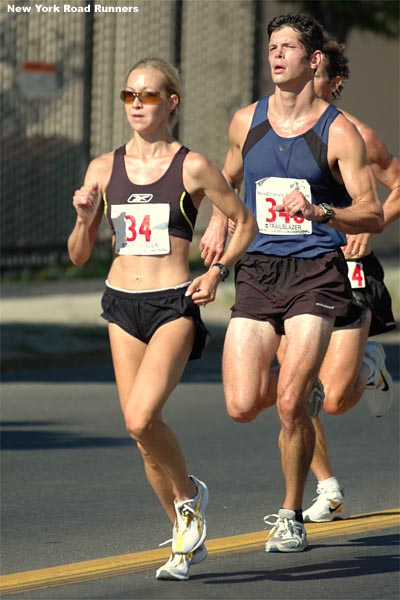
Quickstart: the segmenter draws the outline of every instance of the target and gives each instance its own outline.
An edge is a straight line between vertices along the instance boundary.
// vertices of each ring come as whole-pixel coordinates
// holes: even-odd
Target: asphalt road
[[[263,516],[277,511],[282,500],[283,485],[277,441],[279,427],[274,409],[263,413],[254,423],[245,425],[231,422],[225,413],[220,380],[220,354],[207,354],[204,360],[192,364],[165,408],[165,418],[178,435],[184,449],[190,471],[207,482],[211,493],[208,514],[210,558],[192,569],[190,582],[159,582],[154,577],[155,567],[143,567],[135,572],[120,575],[117,568],[108,576],[50,587],[7,595],[2,598],[57,599],[244,599],[393,599],[399,596],[398,558],[398,518],[392,509],[399,509],[399,410],[397,401],[387,418],[373,419],[362,402],[343,417],[324,417],[334,469],[343,486],[354,518],[346,522],[354,528],[334,529],[337,523],[330,524],[325,534],[318,526],[310,532],[310,550],[296,555],[265,554],[262,543],[223,550],[223,539],[264,530]],[[154,550],[171,535],[170,526],[144,478],[141,458],[124,431],[111,366],[101,364],[92,366],[12,373],[3,376],[2,391],[3,456],[2,461],[2,573],[11,574]],[[385,347],[399,397],[398,346]],[[315,498],[315,482],[310,475],[305,494],[305,507]],[[383,521],[384,511],[393,517],[389,523]]]

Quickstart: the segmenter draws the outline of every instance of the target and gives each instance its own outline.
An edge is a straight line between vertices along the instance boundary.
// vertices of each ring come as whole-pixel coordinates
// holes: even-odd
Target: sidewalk
[[[104,280],[84,279],[25,283],[8,283],[2,285],[1,315],[1,367],[3,371],[12,370],[92,363],[96,361],[111,361],[106,322],[100,317],[101,309],[100,302],[104,287]],[[221,283],[218,289],[216,301],[201,310],[203,319],[211,334],[211,339],[206,351],[213,352],[222,350],[223,341],[230,314],[229,309],[234,300],[234,288],[233,281]],[[399,321],[400,313],[399,271],[396,264],[384,264],[385,272],[385,282],[392,295],[394,317]],[[383,336],[385,343],[398,343],[400,334],[396,331]]]

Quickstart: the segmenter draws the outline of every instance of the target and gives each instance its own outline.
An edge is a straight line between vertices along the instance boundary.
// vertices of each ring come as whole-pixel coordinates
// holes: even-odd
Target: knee
[[[245,395],[241,396],[236,389],[236,392],[231,395],[225,394],[227,410],[229,416],[236,421],[245,423],[253,421],[257,417],[259,413],[276,404],[276,398],[270,398],[260,395],[255,398]]]
[[[141,418],[137,416],[125,416],[125,423],[126,429],[129,435],[137,442],[139,448],[141,442],[145,441],[147,437],[151,434],[153,428],[153,424],[151,420],[145,418]]]
[[[254,409],[250,410],[244,410],[242,407],[238,406],[229,405],[227,408],[227,412],[230,417],[237,422],[244,423],[248,423],[254,420],[259,412]]]
[[[254,404],[250,403],[243,397],[240,394],[231,392],[225,388],[225,395],[226,409],[229,416],[234,420],[238,422],[243,423],[251,422],[258,415],[254,407]]]
[[[278,394],[277,405],[278,414],[282,427],[288,431],[292,431],[296,429],[297,424],[305,418],[308,418],[307,403],[300,402],[298,398],[288,390],[284,393]]]
[[[335,389],[331,387],[325,387],[325,396],[323,404],[323,409],[327,414],[332,415],[337,415],[341,414],[345,412],[346,398],[344,394]]]

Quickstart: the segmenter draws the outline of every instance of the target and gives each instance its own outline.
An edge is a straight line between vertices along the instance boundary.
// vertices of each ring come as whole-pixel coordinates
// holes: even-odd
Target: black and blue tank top
[[[264,97],[257,104],[249,131],[242,150],[244,169],[244,202],[257,218],[259,232],[247,251],[280,256],[294,256],[308,258],[336,249],[346,243],[345,235],[324,224],[307,221],[303,218],[291,217],[285,213],[272,210],[292,189],[299,189],[312,204],[328,203],[333,206],[344,207],[350,205],[352,201],[344,185],[339,184],[334,178],[330,170],[327,158],[329,127],[340,113],[334,106],[329,105],[314,126],[303,134],[288,138],[279,136],[272,128],[267,118],[268,104],[268,97]]]
[[[133,183],[129,178],[126,171],[124,158],[126,150],[125,145],[115,150],[111,177],[104,194],[104,210],[112,231],[115,236],[115,253],[126,255],[160,255],[169,253],[169,235],[192,241],[197,212],[191,197],[185,189],[183,183],[183,161],[190,150],[183,145],[174,156],[166,172],[155,182],[143,185]]]

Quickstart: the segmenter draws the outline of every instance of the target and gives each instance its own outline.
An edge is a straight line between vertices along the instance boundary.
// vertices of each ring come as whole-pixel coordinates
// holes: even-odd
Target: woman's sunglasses
[[[141,104],[157,104],[160,102],[161,96],[160,92],[142,91],[144,92],[135,92],[128,90],[122,90],[120,94],[121,100],[126,104],[132,104],[137,97]]]

